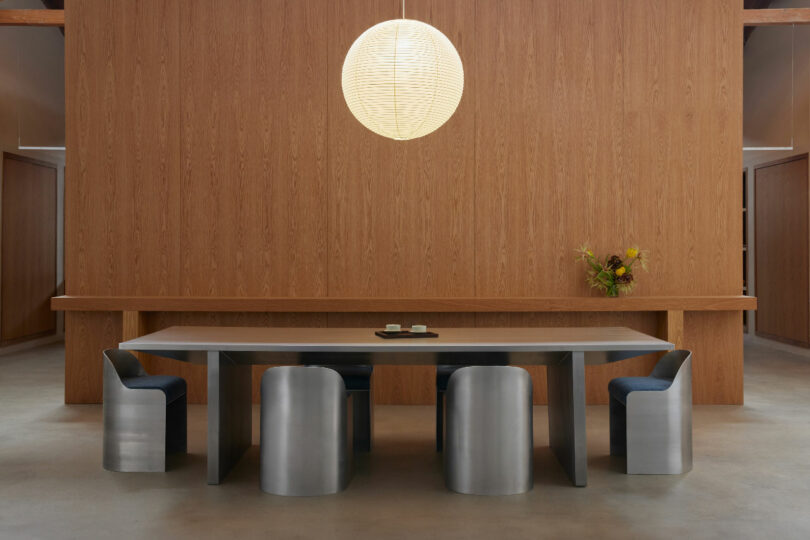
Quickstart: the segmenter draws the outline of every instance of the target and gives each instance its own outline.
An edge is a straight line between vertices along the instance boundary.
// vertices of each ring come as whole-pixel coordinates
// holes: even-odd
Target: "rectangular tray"
[[[375,331],[375,335],[384,339],[404,339],[411,338],[409,339],[424,338],[435,338],[439,336],[437,333],[431,332],[414,333],[408,330],[401,330],[403,331],[395,332]]]

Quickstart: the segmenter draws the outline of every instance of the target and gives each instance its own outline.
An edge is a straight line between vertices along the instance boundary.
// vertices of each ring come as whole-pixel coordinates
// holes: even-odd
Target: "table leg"
[[[237,364],[225,354],[217,351],[209,351],[207,360],[208,370],[208,484],[219,484],[252,444],[251,366],[246,364]]]
[[[562,359],[547,366],[548,411],[550,447],[575,486],[587,486],[587,457],[585,415],[585,369],[583,352],[573,352],[565,355]]]

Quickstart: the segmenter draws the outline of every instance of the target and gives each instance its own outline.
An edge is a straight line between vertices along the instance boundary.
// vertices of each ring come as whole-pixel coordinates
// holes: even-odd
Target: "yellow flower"
[[[591,250],[587,250],[586,253],[591,257],[593,257],[594,256]]]
[[[619,268],[615,271],[617,277],[618,275],[619,277],[625,274],[626,272],[626,270],[624,266],[623,266]]]
[[[626,252],[627,257],[632,259],[637,257],[639,252],[638,253],[638,249],[634,248],[628,248]]]

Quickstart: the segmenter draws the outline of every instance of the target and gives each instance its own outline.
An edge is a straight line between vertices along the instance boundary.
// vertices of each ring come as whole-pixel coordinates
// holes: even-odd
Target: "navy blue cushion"
[[[465,366],[457,365],[438,365],[436,372],[436,382],[437,390],[441,392],[446,392],[449,381],[450,376],[457,370]]]
[[[662,391],[667,389],[672,385],[672,380],[667,378],[645,377],[622,377],[614,379],[609,382],[608,389],[611,396],[622,403],[626,405],[627,396],[630,392],[637,391]]]
[[[373,366],[369,365],[329,365],[328,368],[338,372],[342,377],[348,391],[359,391],[370,390],[370,381],[373,370]]]
[[[186,394],[186,381],[182,378],[174,376],[160,375],[133,377],[123,379],[123,382],[126,387],[133,389],[158,389],[163,391],[166,396],[167,403],[171,403],[178,398]]]
[[[626,456],[626,405],[619,402],[615,399],[611,399],[609,405],[609,410],[610,418],[609,422],[610,428],[610,454],[617,456]]]
[[[370,381],[374,366],[368,364],[371,355],[367,353],[342,353],[338,354],[305,352],[300,355],[301,365],[326,367],[338,372],[342,377],[348,391],[365,391],[370,390]]]
[[[450,377],[455,371],[463,367],[474,365],[509,365],[509,358],[507,353],[497,352],[469,352],[463,354],[464,360],[469,364],[461,365],[441,364],[437,365],[436,380],[437,390],[440,392],[446,392]],[[439,362],[445,359],[444,356],[447,355],[447,360],[457,360],[460,353],[440,353],[438,357]]]

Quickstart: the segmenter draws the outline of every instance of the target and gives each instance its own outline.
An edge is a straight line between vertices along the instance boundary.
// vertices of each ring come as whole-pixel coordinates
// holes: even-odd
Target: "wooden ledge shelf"
[[[0,26],[34,26],[57,27],[64,27],[65,21],[64,10],[38,9],[0,9]]]
[[[785,25],[799,24],[801,25],[810,24],[810,8],[788,8],[784,9],[743,9],[742,21],[744,26],[762,26]]]
[[[170,297],[126,296],[60,296],[51,298],[51,308],[57,311],[215,312],[401,312],[541,312],[692,311],[729,311],[756,310],[757,298],[748,296],[714,296],[622,297],[616,298],[594,297],[545,297],[495,298],[485,297],[453,298],[402,298],[290,297],[268,298],[246,297]]]

